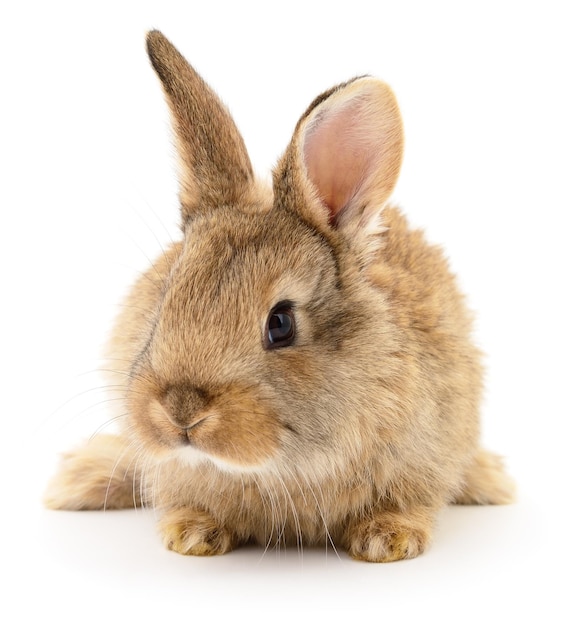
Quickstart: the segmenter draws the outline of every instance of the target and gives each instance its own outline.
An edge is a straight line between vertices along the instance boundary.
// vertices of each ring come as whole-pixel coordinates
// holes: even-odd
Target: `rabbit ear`
[[[246,198],[253,185],[253,173],[245,145],[228,111],[216,95],[171,43],[159,31],[150,31],[146,40],[149,58],[163,86],[172,115],[182,170],[180,175],[182,214],[185,222],[193,212],[237,203]]]
[[[291,207],[322,231],[335,228],[353,233],[360,230],[375,228],[376,218],[386,203],[397,181],[403,153],[403,138],[401,118],[394,94],[386,84],[369,77],[362,77],[339,86],[321,95],[313,102],[299,122],[291,143],[275,173],[275,190],[278,201]]]

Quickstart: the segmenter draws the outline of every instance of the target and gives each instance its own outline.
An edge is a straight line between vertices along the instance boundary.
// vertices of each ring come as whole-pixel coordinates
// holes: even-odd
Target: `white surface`
[[[386,623],[559,623],[559,420],[559,323],[560,99],[559,88],[559,19],[554,2],[347,2],[338,5],[328,2],[185,2],[7,3],[2,7],[0,129],[2,408],[0,459],[2,473],[1,622],[6,624],[55,623],[217,623],[234,616],[248,624],[337,622]],[[407,139],[405,164],[394,197],[412,219],[445,247],[478,316],[477,335],[488,356],[488,391],[483,411],[483,435],[488,446],[504,454],[520,488],[518,504],[500,508],[452,508],[443,512],[432,549],[418,560],[385,565],[361,564],[322,550],[262,554],[256,547],[214,559],[184,558],[165,550],[159,541],[151,511],[81,514],[46,512],[39,499],[58,452],[114,417],[95,370],[101,345],[121,295],[134,276],[177,231],[174,167],[163,97],[143,52],[144,31],[153,27],[163,30],[227,102],[244,136],[257,170],[264,173],[285,147],[298,117],[318,92],[354,75],[371,72],[391,83],[402,106]]]

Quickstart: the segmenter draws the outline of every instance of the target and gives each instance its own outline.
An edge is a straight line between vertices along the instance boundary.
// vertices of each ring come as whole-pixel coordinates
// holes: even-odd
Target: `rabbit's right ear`
[[[275,171],[274,182],[275,199],[278,207],[290,208],[326,235],[337,230],[355,243],[365,240],[379,229],[378,216],[384,207],[397,181],[402,158],[403,140],[401,117],[395,96],[386,84],[370,77],[360,77],[334,88],[318,97],[310,106],[298,123],[290,145]]]
[[[146,40],[148,54],[153,67],[160,79],[172,114],[181,167],[180,178],[180,198],[184,223],[194,213],[234,205],[240,202],[251,202],[254,185],[253,171],[243,140],[228,111],[216,95],[178,51],[160,32],[155,30],[148,33]]]

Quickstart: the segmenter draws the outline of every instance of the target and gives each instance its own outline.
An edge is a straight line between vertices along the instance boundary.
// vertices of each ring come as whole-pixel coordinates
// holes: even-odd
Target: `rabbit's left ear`
[[[384,82],[368,77],[362,77],[341,85],[318,97],[311,105],[298,123],[291,143],[275,172],[274,184],[277,202],[295,210],[322,231],[333,228],[354,231],[364,229],[379,213],[387,201],[397,181],[403,154],[403,136],[400,112],[394,94]]]

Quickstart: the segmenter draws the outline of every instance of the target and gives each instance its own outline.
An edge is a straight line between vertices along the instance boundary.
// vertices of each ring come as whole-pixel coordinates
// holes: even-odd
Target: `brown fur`
[[[514,490],[497,457],[479,449],[479,408],[482,386],[480,355],[470,336],[471,318],[440,249],[427,244],[421,232],[410,229],[400,211],[385,205],[398,177],[403,145],[401,121],[393,93],[385,84],[363,76],[318,96],[298,123],[290,145],[274,171],[272,192],[254,179],[243,141],[225,108],[199,76],[159,32],[148,34],[148,52],[170,103],[183,169],[180,199],[186,240],[173,245],[134,286],[116,323],[108,355],[123,371],[115,382],[126,387],[126,419],[120,435],[97,437],[66,457],[45,498],[50,508],[118,508],[146,503],[161,511],[160,527],[166,546],[183,554],[220,554],[248,541],[271,545],[331,543],[346,548],[355,559],[389,561],[418,556],[428,546],[437,512],[448,503],[506,503]],[[297,328],[294,345],[269,350],[263,340],[268,313],[280,302],[292,302]]]

